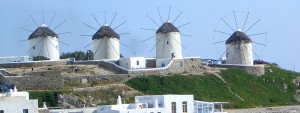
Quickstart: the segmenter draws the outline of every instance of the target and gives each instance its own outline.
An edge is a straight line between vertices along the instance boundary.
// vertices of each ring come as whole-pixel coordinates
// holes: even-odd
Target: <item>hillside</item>
[[[293,81],[299,74],[290,71],[284,70],[272,65],[266,67],[266,74],[259,77],[252,75],[246,73],[240,70],[235,68],[226,70],[222,70],[218,75],[209,74],[204,76],[196,75],[185,75],[163,76],[156,76],[140,77],[129,80],[126,84],[135,89],[141,92],[146,95],[151,94],[151,95],[160,94],[193,94],[196,100],[211,101],[223,101],[231,103],[227,107],[234,108],[245,108],[261,106],[267,106],[290,105],[297,104],[296,100],[293,98],[296,93],[296,87]],[[286,89],[286,93],[283,88],[283,83],[288,85],[287,91]]]

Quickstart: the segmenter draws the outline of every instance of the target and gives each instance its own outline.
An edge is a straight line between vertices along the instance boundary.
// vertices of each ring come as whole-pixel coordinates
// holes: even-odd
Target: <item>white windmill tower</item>
[[[254,57],[253,56],[254,54],[258,57],[253,48],[253,43],[265,46],[267,45],[261,43],[255,42],[250,38],[255,36],[262,35],[266,36],[267,33],[253,33],[249,34],[249,30],[255,26],[260,20],[261,19],[251,21],[255,21],[249,28],[244,31],[244,29],[246,26],[247,21],[249,21],[249,12],[247,13],[246,18],[242,26],[242,28],[239,28],[239,24],[236,18],[236,12],[233,12],[234,21],[236,26],[236,30],[235,30],[230,26],[228,22],[226,22],[222,17],[221,19],[223,22],[233,33],[231,34],[224,31],[215,30],[213,31],[219,33],[223,34],[230,35],[228,39],[224,41],[220,41],[214,42],[214,44],[222,42],[225,42],[226,48],[226,50],[221,56],[225,53],[226,53],[226,61],[225,59],[226,64],[230,64],[247,65],[253,65],[253,61]],[[251,30],[254,32],[259,32],[256,30]]]
[[[151,52],[155,46],[156,48],[156,58],[159,59],[179,58],[181,58],[183,57],[182,52],[182,48],[186,48],[181,44],[181,35],[182,35],[178,28],[186,25],[190,23],[190,22],[177,27],[173,24],[181,15],[183,11],[177,16],[175,20],[171,22],[169,19],[171,8],[170,6],[169,8],[169,12],[167,21],[163,22],[160,13],[159,9],[157,8],[158,13],[163,24],[161,26],[159,25],[148,15],[147,16],[151,21],[159,27],[156,31],[156,32],[155,36],[149,38],[142,41],[143,42],[152,38],[156,37],[156,42],[152,49],[149,51]],[[142,28],[140,29],[149,30],[155,30],[153,29],[148,29]],[[186,35],[184,36],[188,36],[190,35]]]
[[[253,58],[252,45],[252,41],[245,33],[240,30],[237,30],[229,37],[225,43],[226,47],[226,64],[236,64],[249,65],[253,65]]]
[[[119,59],[120,57],[120,49],[119,45],[120,41],[120,37],[111,27],[106,24],[100,28],[93,36],[92,39],[94,43],[93,44],[93,50],[92,50],[94,54],[94,60],[109,59]]]
[[[182,54],[181,41],[180,32],[170,21],[166,21],[156,32],[156,57],[157,59],[172,58],[182,58]]]
[[[30,60],[34,60],[35,57],[41,56],[46,58],[50,60],[60,60],[59,47],[59,42],[60,42],[66,45],[70,45],[59,41],[59,39],[58,34],[61,34],[71,33],[72,32],[56,33],[53,31],[63,24],[67,20],[62,21],[62,22],[52,29],[49,28],[54,18],[56,13],[54,13],[48,27],[45,23],[44,15],[44,11],[42,11],[42,15],[43,19],[42,24],[39,26],[33,18],[34,17],[30,16],[33,23],[38,27],[33,31],[24,28],[20,28],[27,31],[32,32],[28,38],[29,46],[30,49],[26,52],[29,53]]]
[[[97,29],[85,23],[83,24],[95,30],[97,30],[96,32],[92,37],[93,42],[86,46],[85,47],[90,46],[88,45],[92,44],[92,51],[94,55],[94,60],[101,60],[105,59],[118,60],[120,57],[120,43],[126,46],[126,45],[120,42],[120,35],[115,32],[116,27],[117,28],[126,22],[126,21],[113,28],[110,27],[112,24],[115,18],[117,13],[116,12],[110,24],[107,24],[106,21],[106,10],[105,13],[105,20],[104,25],[101,26],[93,13],[92,15],[93,17],[99,26],[101,28]],[[80,35],[83,36],[92,36],[90,35]],[[127,33],[122,33],[125,34],[129,34]]]
[[[32,49],[29,51],[30,59],[32,59],[37,56],[43,56],[50,59],[51,60],[59,60],[60,58],[59,53],[58,38],[59,38],[57,34],[50,29],[44,24],[43,24],[35,30],[29,37],[28,39],[29,43],[29,47]]]

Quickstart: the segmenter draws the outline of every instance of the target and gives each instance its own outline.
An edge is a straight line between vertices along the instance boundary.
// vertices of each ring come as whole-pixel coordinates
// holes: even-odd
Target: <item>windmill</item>
[[[238,21],[237,16],[237,12],[233,11],[233,13],[228,17],[232,17],[235,19],[231,19],[231,20],[235,20],[231,22],[234,23],[236,28],[234,31],[234,29],[230,24],[230,22],[227,22],[225,18],[229,19],[230,20],[230,18],[224,17],[220,18],[222,22],[222,24],[226,26],[227,29],[228,27],[230,31],[234,33],[231,34],[227,32],[229,31],[224,31],[224,26],[214,30],[214,34],[223,34],[222,38],[223,37],[229,37],[228,39],[220,41],[220,37],[219,39],[215,37],[217,35],[214,35],[214,40],[213,44],[217,44],[220,43],[225,42],[226,48],[225,52],[220,56],[223,56],[226,52],[226,64],[230,64],[249,65],[253,65],[253,54],[257,56],[256,57],[260,58],[259,57],[256,53],[253,48],[253,44],[257,44],[259,45],[266,46],[265,42],[256,42],[255,40],[257,39],[262,41],[266,36],[268,34],[265,32],[261,32],[262,29],[257,28],[256,25],[262,20],[260,19],[249,19],[249,12],[245,14],[245,13],[239,15],[240,18],[244,17],[245,19],[246,20],[242,21],[244,23],[238,23],[241,21]],[[247,24],[248,21],[253,22],[249,27]],[[255,27],[260,30],[252,30],[252,28],[256,28]],[[222,29],[223,27],[223,30],[219,30],[220,28]]]
[[[94,27],[85,23],[83,23],[83,24],[92,29],[97,30],[95,34],[93,35],[80,35],[83,36],[92,36],[92,43],[88,44],[85,48],[92,44],[93,48],[92,50],[94,54],[94,60],[111,59],[119,59],[120,57],[120,43],[125,46],[127,46],[126,45],[120,42],[120,35],[115,32],[115,28],[116,29],[125,23],[127,22],[125,21],[112,29],[111,26],[117,14],[116,12],[114,15],[112,20],[109,25],[106,21],[106,10],[104,15],[105,19],[104,24],[101,26],[98,21],[94,14],[92,14],[93,17],[95,21],[96,21],[100,28],[98,29],[97,29]],[[130,34],[128,33],[121,33],[124,34]]]
[[[37,28],[34,31],[26,29],[27,28],[20,28],[22,29],[31,32],[30,36],[28,37],[29,47],[30,49],[25,53],[29,53],[30,60],[34,60],[35,57],[41,56],[46,58],[50,60],[60,60],[59,47],[59,42],[64,44],[66,45],[70,45],[59,41],[58,37],[59,38],[58,34],[53,31],[55,30],[64,23],[67,21],[65,20],[63,21],[55,27],[54,26],[53,30],[49,28],[54,18],[56,13],[54,13],[48,27],[45,23],[44,15],[44,11],[42,11],[42,15],[43,19],[42,24],[39,26],[31,14],[30,18]],[[58,33],[60,34],[64,34],[69,33],[71,32],[66,32],[62,33]]]
[[[161,26],[148,15],[147,16],[151,21],[152,22],[159,27],[156,31],[156,33],[155,36],[153,36],[142,41],[140,42],[143,42],[155,37],[156,39],[155,45],[152,48],[149,53],[156,47],[156,57],[157,59],[174,58],[182,58],[182,47],[185,48],[181,43],[181,34],[178,28],[189,24],[190,22],[177,27],[175,27],[173,23],[175,23],[178,18],[180,17],[183,12],[182,10],[177,17],[172,21],[170,21],[171,6],[170,5],[167,20],[168,21],[163,22],[163,20],[158,7],[157,6],[157,11],[159,15],[162,24]],[[154,29],[141,28],[141,29],[146,30],[151,30],[155,31]]]

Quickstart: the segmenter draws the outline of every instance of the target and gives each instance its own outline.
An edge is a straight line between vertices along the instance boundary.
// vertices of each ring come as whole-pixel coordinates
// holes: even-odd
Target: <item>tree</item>
[[[76,61],[85,60],[93,60],[93,56],[94,56],[93,52],[90,50],[89,50],[85,53],[81,51],[77,51],[73,52],[62,53],[60,57],[61,59],[74,58],[75,58]]]
[[[51,60],[49,58],[42,56],[36,56],[33,58],[33,61],[48,60]]]

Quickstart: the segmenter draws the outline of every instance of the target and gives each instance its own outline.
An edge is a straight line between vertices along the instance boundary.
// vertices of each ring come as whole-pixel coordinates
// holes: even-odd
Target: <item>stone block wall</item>
[[[31,66],[39,67],[43,66],[56,65],[64,65],[68,64],[68,60],[62,60],[58,61],[36,61],[26,62],[22,62],[10,63],[0,64],[0,67],[7,68],[12,68],[27,67],[33,67]]]
[[[64,86],[64,80],[62,76],[61,76],[59,72],[54,72],[51,71],[47,72],[40,72],[32,73],[31,75],[17,76],[4,76],[0,78],[2,84],[14,84],[20,90],[55,90],[62,89]]]
[[[265,74],[265,69],[264,65],[254,65],[250,66],[244,65],[239,65],[223,64],[218,64],[213,66],[224,68],[231,68],[235,67],[245,71],[250,74],[254,74],[255,75],[260,76],[264,74]]]
[[[115,81],[120,81],[122,83],[126,81],[131,78],[131,76],[127,74],[117,74],[115,75],[94,75],[78,76],[64,76],[63,79],[64,77],[64,82],[70,84],[84,83],[83,82],[83,80],[87,80],[87,83],[98,82],[98,83],[103,82],[110,82],[115,83]]]
[[[192,58],[176,59],[172,59],[172,60],[168,66],[164,68],[156,68],[148,69],[144,69],[128,70],[130,75],[161,75],[182,73],[190,73],[194,72],[201,71],[201,66],[202,66],[200,58],[199,58],[195,57],[197,58]]]

